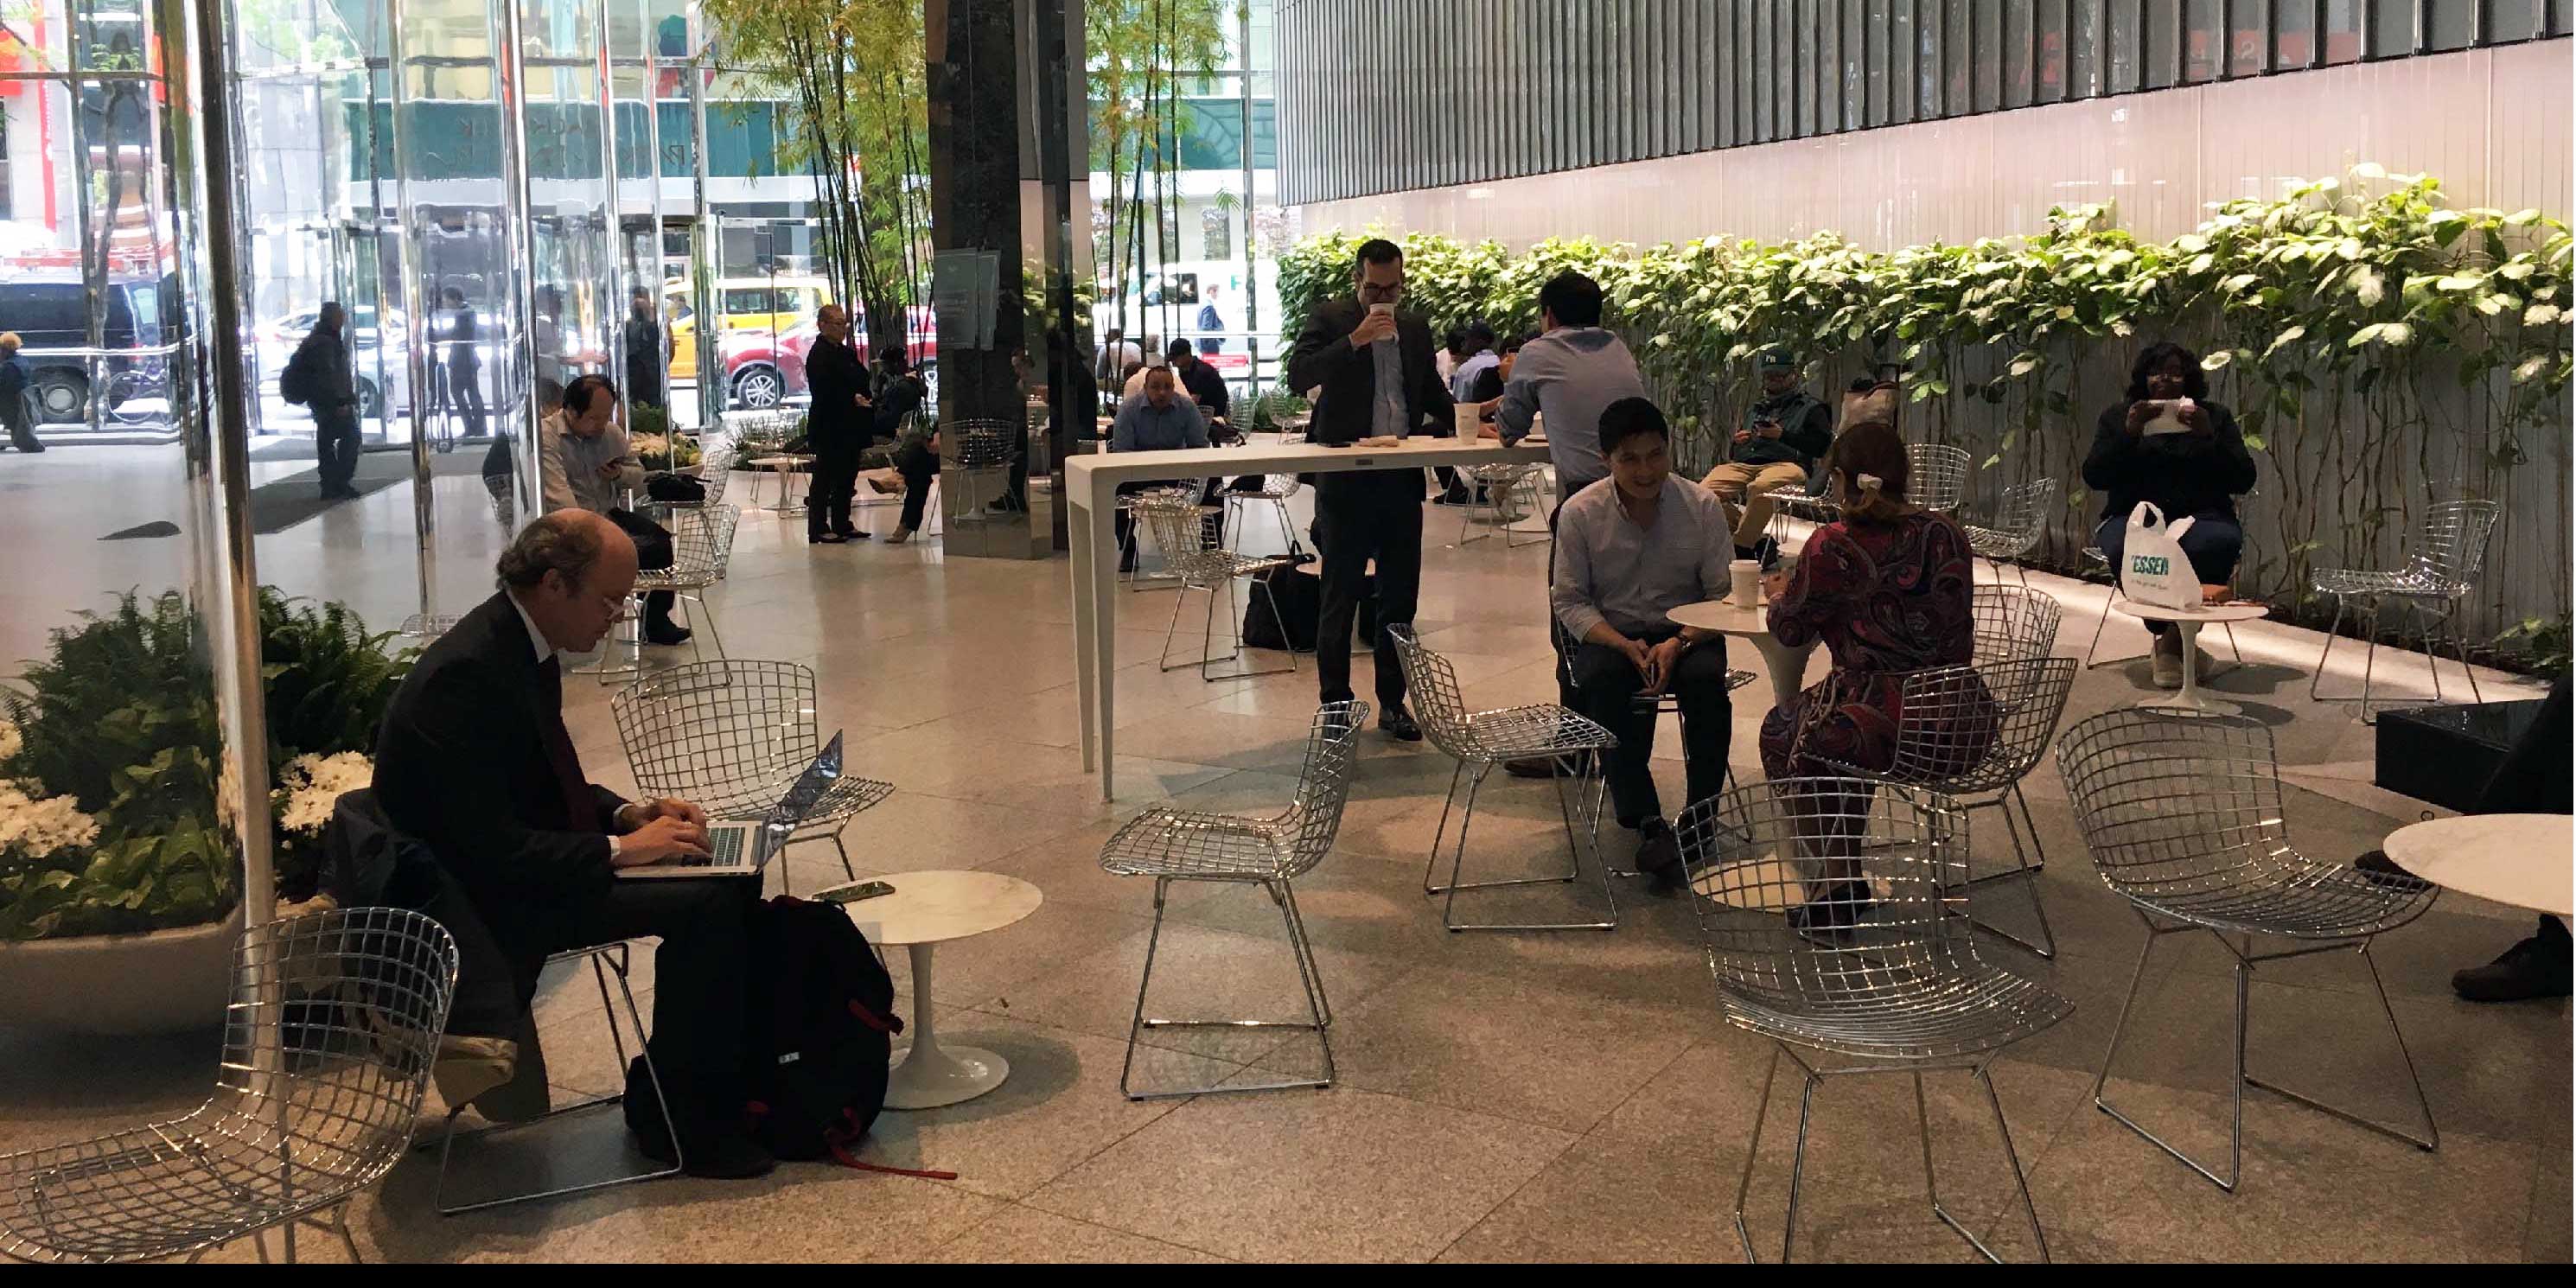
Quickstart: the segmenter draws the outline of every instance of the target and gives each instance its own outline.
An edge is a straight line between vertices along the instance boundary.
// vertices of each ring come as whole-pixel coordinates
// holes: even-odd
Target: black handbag
[[[700,479],[685,474],[662,472],[649,476],[646,483],[646,493],[653,501],[680,503],[702,503],[706,498],[706,487]]]

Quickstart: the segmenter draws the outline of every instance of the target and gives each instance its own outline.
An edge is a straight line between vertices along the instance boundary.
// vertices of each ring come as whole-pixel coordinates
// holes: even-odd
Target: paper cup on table
[[[1755,607],[1761,604],[1760,565],[1756,560],[1739,559],[1731,562],[1729,566],[1731,585],[1729,600],[1739,607]]]
[[[1455,430],[1458,439],[1466,440],[1475,438],[1481,432],[1480,407],[1476,403],[1461,403],[1454,406]]]

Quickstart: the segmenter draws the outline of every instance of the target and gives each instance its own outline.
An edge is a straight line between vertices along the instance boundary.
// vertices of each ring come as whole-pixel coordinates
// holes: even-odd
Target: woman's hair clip
[[[1876,475],[1865,473],[1855,475],[1855,482],[1862,491],[1876,493],[1883,487],[1883,480]]]

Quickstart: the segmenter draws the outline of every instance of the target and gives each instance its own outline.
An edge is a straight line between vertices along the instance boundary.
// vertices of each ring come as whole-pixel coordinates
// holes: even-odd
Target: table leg
[[[1086,487],[1069,485],[1068,543],[1072,566],[1071,587],[1074,641],[1077,657],[1077,681],[1082,762],[1086,774],[1095,768],[1098,702],[1093,614],[1095,610],[1093,579],[1097,576],[1091,527],[1097,519]]]
[[[2202,714],[2235,715],[2241,711],[2239,705],[2206,696],[2199,688],[2196,663],[2198,651],[2196,641],[2202,623],[2183,619],[2173,623],[2181,635],[2182,688],[2170,697],[2149,699],[2139,703],[2140,707],[2189,711]]]
[[[1774,693],[1774,709],[1788,707],[1796,701],[1803,688],[1803,677],[1807,662],[1816,647],[1813,643],[1796,647],[1787,646],[1771,636],[1764,634],[1751,637],[1753,643],[1762,656],[1770,675]]]
[[[1118,552],[1108,517],[1115,505],[1114,493],[1104,484],[1095,483],[1091,511],[1097,517],[1089,526],[1093,546],[1092,565],[1093,598],[1091,671],[1097,709],[1097,764],[1102,801],[1113,799],[1116,650]]]
[[[909,946],[914,995],[913,1010],[908,1026],[913,1042],[893,1052],[885,1106],[894,1109],[927,1109],[958,1103],[984,1094],[999,1086],[1008,1077],[1009,1065],[999,1054],[973,1047],[943,1047],[937,1039],[931,996],[933,944],[926,943]]]

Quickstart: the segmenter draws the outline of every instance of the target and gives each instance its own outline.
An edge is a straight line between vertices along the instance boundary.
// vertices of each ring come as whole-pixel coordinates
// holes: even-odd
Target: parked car
[[[22,338],[21,359],[29,371],[29,386],[42,423],[69,424],[87,421],[90,392],[89,364],[79,351],[89,346],[88,303],[84,285],[77,275],[42,272],[21,274],[0,282],[0,331],[14,331]],[[175,312],[178,302],[176,277],[172,274],[155,283],[147,279],[112,282],[105,287],[102,347],[110,350],[152,349],[169,341],[162,321]],[[105,409],[112,414],[129,401],[166,399],[167,360],[159,353],[138,353],[131,357],[111,356],[99,360],[100,379],[107,385]]]
[[[351,307],[349,325],[352,378],[359,398],[361,420],[380,419],[389,409],[396,414],[408,411],[407,316],[402,310],[389,310],[386,320],[394,334],[383,354],[383,376],[390,390],[380,390],[377,385],[380,334],[373,306],[363,304]],[[285,314],[260,325],[255,332],[263,398],[277,398],[279,376],[318,318],[318,306]],[[487,373],[497,370],[501,359],[499,323],[491,316],[477,312],[477,347]],[[455,320],[451,311],[442,309],[432,314],[433,342],[442,361],[452,344]]]

